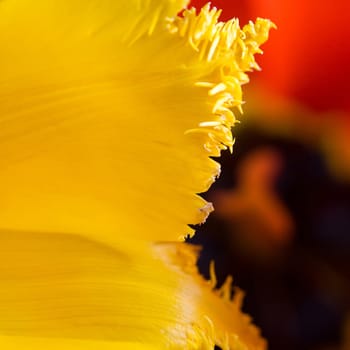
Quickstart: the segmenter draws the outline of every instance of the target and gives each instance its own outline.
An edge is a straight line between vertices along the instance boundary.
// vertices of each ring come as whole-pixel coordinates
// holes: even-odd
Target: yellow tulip
[[[211,282],[201,278],[196,269],[197,249],[178,242],[193,231],[187,225],[203,222],[212,208],[197,194],[207,190],[219,172],[219,165],[209,157],[220,155],[221,150],[233,145],[231,128],[235,122],[232,106],[240,109],[242,101],[241,85],[248,81],[246,72],[258,67],[254,59],[273,24],[261,19],[240,29],[238,21],[218,22],[220,11],[206,6],[197,14],[194,8],[177,15],[188,3],[184,0],[2,0],[0,4],[0,339],[0,349],[146,349],[212,349],[216,343],[224,349],[264,349],[265,343],[248,317],[240,312],[240,293],[231,300],[229,280],[219,291],[215,289],[214,273]]]

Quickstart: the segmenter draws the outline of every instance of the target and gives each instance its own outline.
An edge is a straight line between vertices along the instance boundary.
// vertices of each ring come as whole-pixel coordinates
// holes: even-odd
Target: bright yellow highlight
[[[240,109],[242,101],[241,85],[248,81],[246,72],[257,68],[254,57],[272,25],[269,21],[260,19],[240,29],[238,21],[218,22],[220,12],[207,6],[198,14],[191,8],[181,16],[176,15],[188,4],[186,0],[2,0],[0,4],[0,248],[0,348],[12,349],[154,349],[212,349],[215,343],[226,349],[263,349],[265,344],[247,317],[240,313],[238,299],[222,298],[198,275],[194,265],[197,256],[184,244],[157,244],[151,242],[180,240],[193,231],[187,225],[202,223],[213,208],[197,194],[206,191],[219,173],[219,165],[209,157],[219,155],[221,150],[233,145],[231,129],[235,122],[232,106]]]

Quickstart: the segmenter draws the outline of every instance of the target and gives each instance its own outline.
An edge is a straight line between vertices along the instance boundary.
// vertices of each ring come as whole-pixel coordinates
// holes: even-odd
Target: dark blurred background
[[[320,152],[295,141],[265,135],[253,128],[241,126],[235,130],[238,135],[234,155],[226,152],[220,160],[223,174],[204,197],[213,202],[216,209],[209,217],[206,223],[198,228],[196,236],[190,241],[204,246],[199,262],[200,271],[209,278],[209,262],[214,259],[218,280],[222,283],[228,274],[234,276],[234,283],[246,292],[244,311],[250,314],[267,339],[271,350],[318,349],[350,349],[344,345],[347,319],[350,311],[350,266],[349,262],[350,242],[350,184],[336,181],[330,173]]]
[[[235,284],[245,291],[244,311],[250,314],[268,341],[270,350],[350,350],[350,100],[349,96],[350,18],[347,1],[343,0],[324,1],[278,0],[215,0],[212,4],[223,9],[223,19],[239,16],[241,25],[259,16],[272,19],[279,29],[271,33],[270,41],[263,47],[265,53],[258,61],[264,72],[253,73],[251,83],[245,89],[245,114],[236,116],[243,122],[233,129],[236,140],[233,153],[225,152],[219,160],[222,166],[222,175],[204,197],[214,203],[215,210],[190,242],[204,246],[199,262],[200,271],[209,278],[209,262],[214,259],[218,279],[222,284],[227,275],[233,275]],[[202,6],[206,1],[194,0],[193,5]]]

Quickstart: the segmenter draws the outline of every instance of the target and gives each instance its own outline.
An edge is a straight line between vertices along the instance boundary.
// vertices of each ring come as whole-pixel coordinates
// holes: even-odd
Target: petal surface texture
[[[118,247],[112,247],[79,236],[66,234],[14,232],[1,233],[0,244],[0,346],[9,349],[5,345],[28,338],[28,344],[42,342],[44,349],[55,349],[55,341],[73,347],[76,341],[92,341],[86,349],[117,349],[121,342],[132,342],[136,344],[152,346],[158,349],[213,349],[215,343],[226,349],[264,349],[265,344],[256,327],[252,326],[249,317],[240,312],[240,298],[230,300],[230,293],[227,284],[222,290],[214,291],[211,282],[205,280],[198,274],[195,263],[197,259],[196,248],[182,243],[137,244],[129,241],[119,242]],[[83,348],[84,343],[77,342],[77,349]]]
[[[0,0],[0,349],[148,350],[169,349],[210,350],[217,344],[225,350],[265,350],[265,343],[248,317],[240,312],[240,293],[232,299],[229,282],[220,290],[215,289],[214,283],[200,277],[195,266],[197,251],[183,243],[172,243],[193,232],[187,225],[202,223],[212,208],[198,194],[206,191],[219,172],[219,166],[211,157],[220,155],[220,151],[233,146],[231,128],[236,121],[232,109],[241,110],[242,96],[241,85],[249,81],[246,72],[259,68],[254,59],[272,26],[269,21],[260,19],[241,28],[237,20],[218,22],[220,11],[206,6],[198,13],[195,9],[185,9],[188,0]]]
[[[208,157],[219,155],[220,150],[232,146],[231,126],[236,121],[230,108],[241,104],[241,85],[249,80],[244,72],[257,67],[253,55],[260,52],[259,45],[266,40],[271,23],[260,19],[240,30],[237,19],[224,23],[216,21],[220,12],[207,6],[197,15],[194,9],[185,11],[181,18],[175,15],[187,2],[178,0],[131,1],[53,0],[2,0],[0,6],[0,228],[10,230],[78,233],[113,244],[119,234],[150,240],[178,240],[193,231],[186,225],[203,222],[212,207],[196,194],[206,191],[219,172],[219,165]]]

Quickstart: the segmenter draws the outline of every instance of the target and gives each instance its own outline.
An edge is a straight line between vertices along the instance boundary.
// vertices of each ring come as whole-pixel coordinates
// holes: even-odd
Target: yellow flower
[[[221,150],[234,145],[230,129],[235,122],[232,107],[240,107],[242,102],[241,85],[248,81],[246,71],[258,68],[254,60],[272,25],[269,21],[260,19],[240,29],[237,21],[217,22],[220,12],[206,5],[198,15],[193,8],[177,15],[188,3],[184,0],[2,0],[0,4],[0,264],[0,349],[212,349],[215,343],[226,349],[264,349],[265,343],[247,316],[240,313],[240,293],[231,301],[229,280],[221,290],[212,290],[216,283],[204,281],[198,274],[195,265],[197,251],[181,243],[170,243],[192,232],[187,225],[203,222],[212,208],[197,194],[207,190],[219,172],[219,165],[209,157],[219,155]]]

